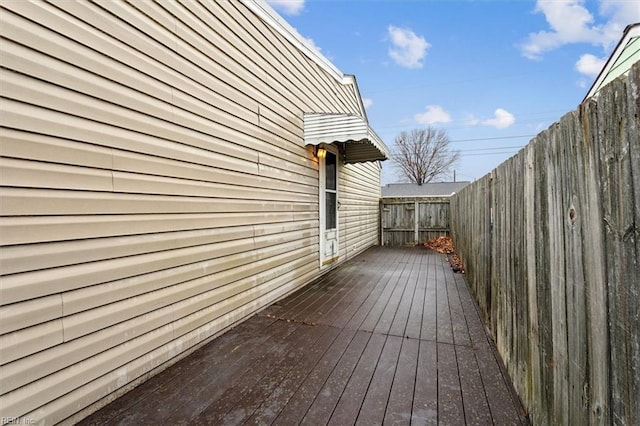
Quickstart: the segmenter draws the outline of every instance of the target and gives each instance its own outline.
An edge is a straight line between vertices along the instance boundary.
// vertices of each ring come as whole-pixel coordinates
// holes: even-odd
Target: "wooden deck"
[[[365,252],[284,300],[271,306],[85,419],[81,424],[276,424],[280,425],[421,424],[526,424],[526,419],[497,358],[462,275],[453,273],[444,256],[423,248],[387,248],[376,247]]]

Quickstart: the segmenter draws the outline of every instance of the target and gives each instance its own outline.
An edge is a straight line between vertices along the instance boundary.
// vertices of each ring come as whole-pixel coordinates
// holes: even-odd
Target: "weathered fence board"
[[[449,197],[403,197],[401,198],[382,198],[381,203],[381,226],[382,234],[381,239],[382,245],[400,246],[417,244],[431,240],[437,237],[449,235]]]
[[[640,424],[640,318],[640,63],[636,63],[628,77],[620,78],[602,90],[598,98],[589,100],[538,136],[522,150],[489,174],[458,192],[451,199],[451,232],[466,269],[467,278],[516,388],[534,424]]]

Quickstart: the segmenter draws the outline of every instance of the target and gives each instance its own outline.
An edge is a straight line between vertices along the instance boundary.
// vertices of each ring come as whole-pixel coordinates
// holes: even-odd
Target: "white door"
[[[320,158],[320,234],[321,266],[330,264],[338,259],[338,184],[338,163],[337,153],[331,151],[327,149],[325,158]]]

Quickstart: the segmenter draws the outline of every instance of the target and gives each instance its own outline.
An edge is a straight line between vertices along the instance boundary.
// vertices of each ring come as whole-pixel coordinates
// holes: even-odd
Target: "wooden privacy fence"
[[[449,203],[450,197],[400,197],[396,198],[383,198],[380,203],[381,209],[381,244],[394,246],[413,245],[431,240],[439,236],[449,235]]]
[[[640,63],[636,63],[629,76],[618,79],[601,91],[597,100],[589,100],[531,141],[524,149],[486,176],[458,192],[451,200],[451,221],[452,235],[464,263],[468,281],[491,330],[516,388],[534,424],[640,424],[640,197],[640,97]]]

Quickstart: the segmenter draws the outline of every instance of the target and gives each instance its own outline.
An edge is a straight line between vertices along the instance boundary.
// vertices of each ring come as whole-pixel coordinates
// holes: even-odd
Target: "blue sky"
[[[267,0],[275,10],[343,73],[355,75],[365,104],[370,125],[391,149],[399,132],[429,125],[447,130],[453,148],[461,151],[461,159],[456,167],[456,180],[474,180],[486,174],[566,113],[577,108],[628,24],[640,21],[640,0],[557,0],[551,1],[495,0]],[[383,163],[383,184],[399,181],[389,160]]]

